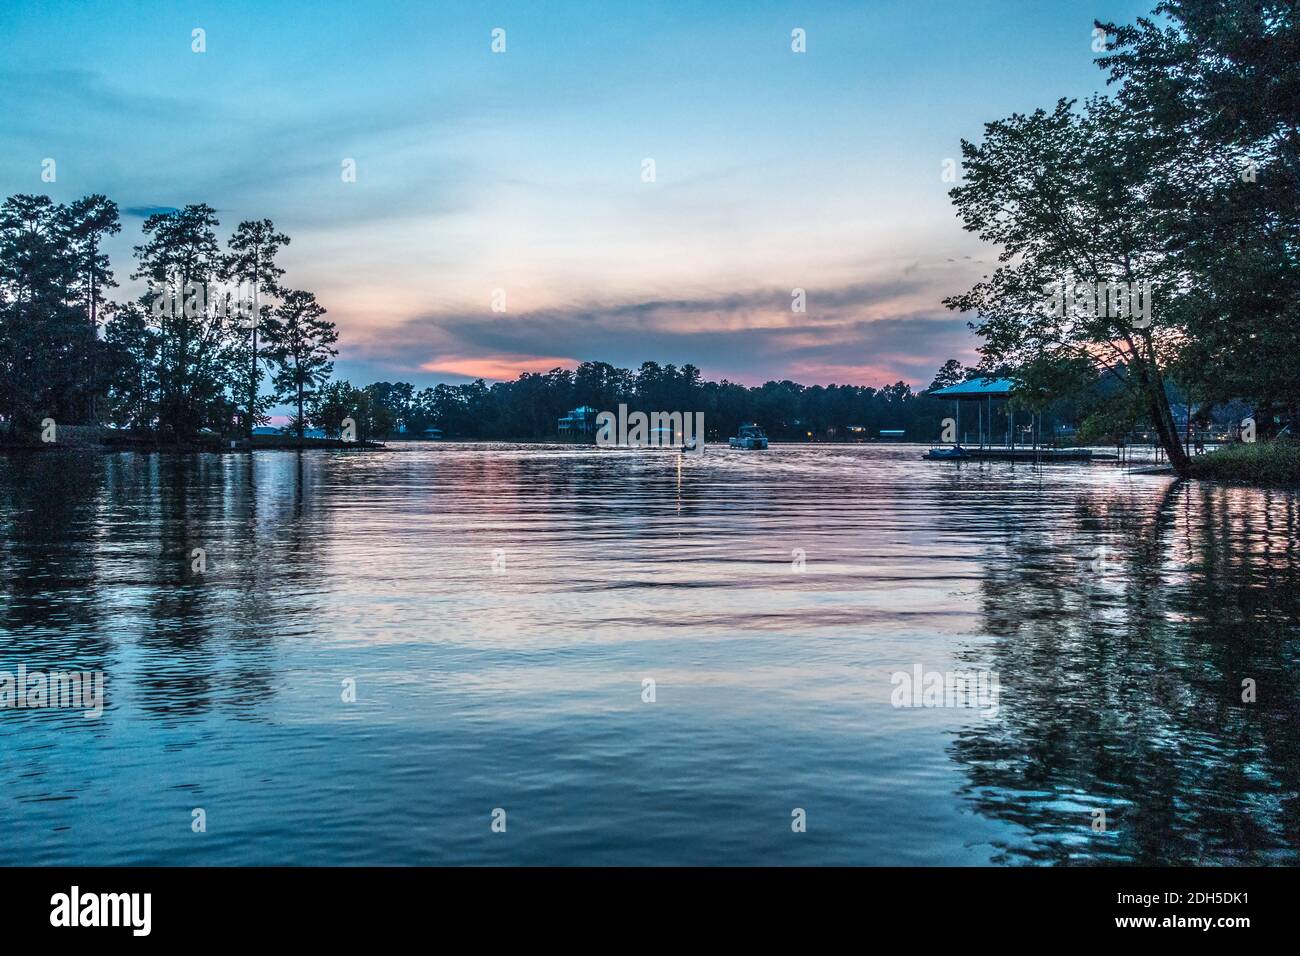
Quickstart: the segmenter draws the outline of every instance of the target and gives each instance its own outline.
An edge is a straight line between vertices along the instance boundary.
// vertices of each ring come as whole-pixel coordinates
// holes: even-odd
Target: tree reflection
[[[1008,531],[1001,560],[991,560],[980,590],[984,628],[994,643],[965,655],[999,672],[1002,689],[999,718],[962,731],[949,749],[970,778],[962,793],[982,813],[1018,824],[1031,832],[1028,842],[1003,848],[1003,861],[1162,863],[1166,864],[1295,862],[1300,844],[1300,746],[1298,646],[1297,501],[1291,494],[1174,482],[1151,511],[1145,495],[1085,498],[1056,528]],[[1244,679],[1256,681],[1258,699],[1246,704],[1242,698]],[[1106,811],[1106,832],[1093,831],[1094,810]]]
[[[314,524],[313,497],[318,493],[312,467],[299,456],[105,455],[41,454],[0,458],[0,593],[0,653],[8,664],[106,671],[109,708],[126,698],[145,715],[170,719],[196,717],[216,708],[237,716],[256,717],[267,712],[275,687],[277,651],[271,620],[316,609],[310,583],[318,571],[324,538]],[[205,570],[195,570],[197,548],[204,552]]]

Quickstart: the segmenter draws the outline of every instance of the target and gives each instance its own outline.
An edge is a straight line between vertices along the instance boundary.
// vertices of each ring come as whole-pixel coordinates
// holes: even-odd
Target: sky
[[[123,300],[143,290],[128,278],[142,222],[152,211],[203,202],[217,208],[223,240],[241,219],[269,218],[293,240],[280,256],[286,286],[314,291],[340,329],[336,376],[353,381],[463,382],[598,360],[635,368],[644,360],[698,366],[705,377],[754,384],[784,377],[808,384],[928,384],[946,358],[974,362],[976,342],[963,317],[940,304],[990,270],[998,252],[962,230],[948,198],[942,165],[990,121],[1105,89],[1092,47],[1093,19],[1129,22],[1153,7],[1153,0],[858,0],[854,2],[382,2],[25,2],[0,5],[0,192],[45,193],[62,202],[99,191],[119,203],[124,229],[109,247]],[[55,182],[42,181],[45,159],[55,159]],[[806,312],[793,311],[794,289],[804,289]],[[806,52],[791,50],[795,29],[804,31]],[[493,52],[493,30],[504,30],[504,52]]]

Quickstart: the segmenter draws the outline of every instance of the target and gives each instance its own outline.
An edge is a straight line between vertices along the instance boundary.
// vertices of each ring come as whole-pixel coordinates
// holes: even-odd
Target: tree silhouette
[[[322,317],[327,313],[312,293],[300,290],[281,290],[281,301],[266,323],[267,356],[276,367],[273,379],[278,399],[293,401],[297,408],[296,429],[299,438],[303,438],[305,406],[315,392],[328,378],[333,368],[332,358],[338,354],[333,347],[338,338],[334,324]]]

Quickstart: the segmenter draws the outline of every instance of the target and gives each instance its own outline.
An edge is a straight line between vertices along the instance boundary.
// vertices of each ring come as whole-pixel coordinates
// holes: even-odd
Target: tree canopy
[[[1085,362],[1120,386],[1118,401],[1149,419],[1176,469],[1186,474],[1187,462],[1169,409],[1167,377],[1207,404],[1242,397],[1252,402],[1265,434],[1277,409],[1294,420],[1297,409],[1300,282],[1298,188],[1300,184],[1300,36],[1295,3],[1284,0],[1169,0],[1134,25],[1096,24],[1107,36],[1106,54],[1097,60],[1115,89],[1113,95],[1070,101],[986,124],[982,142],[962,142],[964,180],[950,192],[964,227],[999,248],[999,266],[968,291],[945,300],[951,308],[974,313],[984,366],[1012,366],[1023,379],[1047,366]],[[1060,374],[1061,388],[1080,378]]]
[[[121,229],[116,204],[97,194],[66,205],[38,195],[15,195],[0,205],[0,416],[10,437],[27,433],[47,417],[63,424],[112,424],[180,443],[194,439],[201,432],[248,435],[254,423],[262,421],[277,396],[261,394],[262,365],[270,364],[282,399],[289,381],[302,401],[329,370],[328,354],[338,336],[310,292],[293,292],[276,309],[272,303],[282,292],[276,254],[290,240],[265,219],[241,222],[223,251],[217,237],[217,212],[205,203],[151,215],[144,221],[131,278],[147,282],[147,289],[136,302],[115,303],[104,294],[118,285],[101,242]],[[266,355],[259,355],[257,332],[265,324]]]

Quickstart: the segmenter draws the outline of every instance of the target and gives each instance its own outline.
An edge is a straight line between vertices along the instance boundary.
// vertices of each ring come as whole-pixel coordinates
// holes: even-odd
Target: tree
[[[117,312],[105,329],[105,354],[109,371],[109,417],[114,423],[127,428],[144,431],[154,428],[158,409],[159,336],[156,328],[151,327],[147,313],[136,304],[128,304]]]
[[[1108,37],[1107,55],[1097,61],[1118,88],[1113,98],[1095,97],[1077,111],[1065,100],[1054,109],[988,124],[982,145],[963,144],[967,182],[951,192],[967,228],[1002,246],[1001,267],[949,306],[977,312],[985,362],[1010,361],[1020,368],[1032,362],[1086,359],[1118,385],[1116,414],[1092,413],[1098,422],[1150,420],[1176,471],[1187,474],[1187,462],[1169,408],[1167,380],[1175,381],[1205,407],[1240,396],[1253,400],[1261,433],[1268,434],[1276,412],[1300,414],[1300,382],[1292,358],[1300,349],[1300,24],[1294,0],[1166,0],[1134,25],[1096,24]],[[1039,284],[1064,280],[1091,283],[1147,281],[1155,297],[1147,322],[1105,314],[1045,317],[1035,304],[1044,294]]]
[[[270,320],[270,309],[259,300],[279,288],[278,250],[288,241],[267,219],[240,223],[224,256],[216,240],[217,217],[210,206],[199,204],[150,216],[144,223],[132,278],[148,280],[148,289],[135,304],[118,305],[104,296],[116,284],[102,241],[121,230],[116,203],[96,194],[64,206],[43,195],[14,195],[0,204],[0,419],[11,436],[27,434],[46,416],[60,423],[98,422],[102,414],[114,423],[185,442],[207,429],[225,435],[236,422],[244,433],[273,400],[259,395],[257,321],[242,325],[253,333],[246,336],[232,320],[237,308],[231,291],[217,284],[232,279],[252,285],[256,316]],[[298,350],[301,401],[329,370],[337,335],[309,294],[299,292],[294,304],[300,314],[286,313],[290,351]]]
[[[331,436],[339,436],[344,420],[351,419],[356,429],[356,437],[360,440],[367,440],[391,426],[387,411],[377,408],[372,393],[365,388],[356,388],[346,381],[335,381],[324,386],[314,393],[306,413],[307,419]]]
[[[573,374],[573,399],[575,406],[585,405],[600,410],[613,410],[621,402],[629,400],[633,391],[633,381],[631,373],[604,362],[582,362]]]
[[[74,300],[77,266],[69,239],[67,209],[44,196],[15,195],[0,205],[0,410],[10,432],[27,430],[47,415],[59,421],[75,421],[85,415],[85,368],[93,337]]]
[[[400,421],[398,407],[391,401],[392,393],[378,387],[390,383],[379,383],[366,386],[363,390],[365,397],[364,408],[366,420],[365,437],[386,437],[396,429]]]
[[[998,267],[966,293],[944,300],[947,307],[978,314],[973,327],[983,340],[979,350],[986,365],[1005,363],[1018,367],[1041,361],[1085,360],[1113,373],[1125,368],[1124,387],[1139,397],[1175,470],[1186,475],[1187,464],[1169,406],[1163,372],[1182,339],[1178,309],[1169,303],[1183,282],[1176,259],[1163,247],[1167,230],[1164,196],[1171,178],[1184,175],[1168,142],[1144,129],[1112,101],[1096,96],[1076,111],[1074,100],[1060,100],[1054,108],[986,124],[983,143],[962,142],[965,183],[950,191],[965,228],[1000,247]],[[1144,290],[1158,290],[1164,295],[1158,309],[1151,309],[1152,293]],[[1092,292],[1074,304],[1075,293]]]
[[[340,380],[328,383],[314,393],[306,410],[307,420],[312,424],[324,430],[327,435],[336,436],[340,433],[342,422],[348,418],[356,419],[357,407],[356,395],[360,392],[345,381]]]
[[[415,431],[412,423],[414,394],[413,386],[408,383],[377,382],[367,386],[365,390],[371,395],[376,409],[377,418],[376,432],[385,435],[395,429],[410,432]]]
[[[1112,39],[1107,55],[1098,61],[1120,87],[1117,96],[1133,120],[1172,146],[1185,172],[1165,194],[1168,248],[1182,262],[1185,342],[1178,359],[1179,381],[1202,401],[1224,401],[1240,395],[1254,403],[1261,433],[1270,432],[1275,411],[1285,410],[1294,423],[1300,410],[1300,377],[1295,374],[1294,356],[1300,352],[1300,20],[1294,0],[1166,0],[1155,8],[1160,21],[1141,17],[1135,25],[1098,24]]]
[[[275,294],[278,290],[278,281],[285,271],[276,264],[276,257],[282,247],[290,243],[289,236],[276,232],[271,219],[241,221],[227,244],[229,251],[223,262],[225,276],[250,287],[252,316],[247,325],[249,346],[247,400],[244,422],[246,436],[251,439],[253,429],[259,420],[264,420],[269,404],[259,403],[260,371],[258,364],[258,327],[266,318],[271,308],[261,302],[262,294]]]
[[[297,409],[296,428],[299,439],[303,438],[304,408],[315,392],[328,378],[333,368],[332,358],[338,354],[333,347],[338,338],[334,324],[322,317],[327,313],[312,293],[301,290],[282,290],[280,303],[266,323],[267,355],[276,368],[273,378],[277,399],[294,401]]]
[[[137,270],[131,277],[148,279],[151,288],[140,301],[158,325],[158,414],[160,431],[169,432],[177,442],[194,437],[202,427],[224,429],[229,425],[235,407],[225,392],[232,378],[235,355],[230,343],[225,308],[215,308],[209,296],[224,268],[215,233],[218,223],[213,208],[201,203],[177,211],[151,215],[142,226],[147,241],[136,247]]]
[[[966,371],[961,363],[954,359],[948,359],[937,373],[927,391],[933,391],[961,383],[967,379]]]
[[[109,267],[109,258],[101,249],[104,236],[118,234],[121,229],[117,204],[100,194],[95,194],[76,201],[68,208],[64,218],[71,254],[76,264],[75,286],[80,300],[84,303],[90,330],[89,368],[87,373],[89,398],[88,419],[93,425],[98,419],[97,403],[101,388],[98,359],[99,347],[99,313],[105,302],[102,290],[118,286]]]

